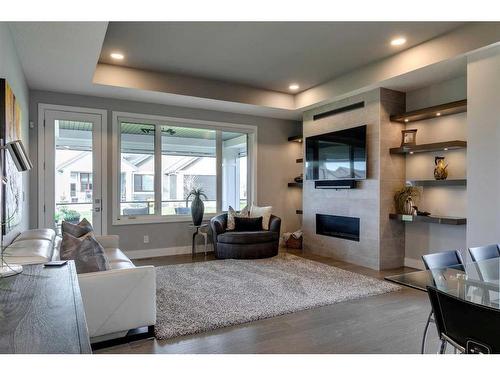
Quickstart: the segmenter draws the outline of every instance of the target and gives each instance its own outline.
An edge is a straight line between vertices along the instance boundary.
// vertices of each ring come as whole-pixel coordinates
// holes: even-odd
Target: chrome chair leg
[[[432,316],[433,314],[432,309],[428,317],[424,330],[421,346],[421,354],[425,354],[425,346],[428,330],[430,323],[432,320]]]
[[[445,354],[446,350],[447,344],[446,340],[441,340],[440,350],[439,350],[438,354]]]

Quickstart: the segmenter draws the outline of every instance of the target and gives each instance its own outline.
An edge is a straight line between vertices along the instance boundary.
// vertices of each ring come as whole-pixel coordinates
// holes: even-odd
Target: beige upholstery
[[[78,277],[90,337],[93,343],[107,338],[111,335],[124,335],[131,329],[147,326],[154,325],[156,321],[156,274],[153,266],[135,267],[128,257],[119,249],[119,236],[96,236],[96,239],[103,247],[109,262],[111,269],[106,271],[81,274]],[[37,264],[59,259],[60,237],[56,236],[54,231],[50,229],[24,231],[5,250],[6,260],[11,263],[22,264]]]
[[[53,241],[55,237],[55,231],[51,229],[34,229],[32,230],[28,230],[21,233],[15,238],[15,242],[20,242],[18,241],[37,239],[44,240]]]
[[[27,264],[38,264],[45,263],[51,260],[54,252],[54,246],[53,241],[55,237],[55,233],[54,230],[48,229],[43,229],[39,230],[31,230],[23,232],[17,236],[11,244],[4,250],[4,257],[7,263],[26,265]]]

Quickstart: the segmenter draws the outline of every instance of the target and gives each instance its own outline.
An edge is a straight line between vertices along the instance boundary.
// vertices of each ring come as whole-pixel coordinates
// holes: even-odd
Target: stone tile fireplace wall
[[[389,121],[390,114],[405,111],[405,94],[385,89],[376,89],[371,91],[314,109],[304,113],[303,122],[304,137],[340,130],[367,124],[367,179],[359,182],[356,189],[341,190],[315,189],[313,181],[305,180],[303,187],[303,215],[304,251],[327,256],[375,269],[386,269],[402,266],[404,261],[404,228],[402,223],[390,221],[388,217],[393,208],[393,192],[404,184],[405,174],[404,158],[395,157],[389,154],[389,148],[397,146],[401,139],[402,126]],[[316,234],[316,213],[360,218],[360,242]],[[313,115],[350,105],[361,101],[366,102],[364,107],[313,121]]]

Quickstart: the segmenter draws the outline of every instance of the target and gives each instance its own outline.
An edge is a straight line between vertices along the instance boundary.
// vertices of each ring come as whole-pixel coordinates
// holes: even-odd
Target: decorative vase
[[[402,208],[402,214],[407,215],[413,215],[414,211],[414,204],[411,198],[407,198],[406,202],[405,203]]]
[[[191,212],[193,223],[195,226],[199,226],[201,223],[203,219],[204,211],[204,204],[202,200],[201,200],[199,196],[195,196],[191,203]]]
[[[445,157],[437,156],[435,158],[435,163],[434,176],[436,180],[444,180],[446,179],[448,175],[447,164],[445,164]]]

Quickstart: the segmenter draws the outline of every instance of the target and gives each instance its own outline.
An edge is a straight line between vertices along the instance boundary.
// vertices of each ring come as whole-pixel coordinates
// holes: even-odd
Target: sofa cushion
[[[262,217],[252,218],[248,218],[236,217],[234,218],[235,222],[235,231],[244,232],[257,231],[261,231],[262,229]]]
[[[15,242],[27,240],[44,240],[53,241],[55,237],[55,231],[52,229],[35,229],[31,230],[28,230],[24,231],[17,236],[14,241]]]
[[[218,235],[217,240],[218,242],[232,244],[249,244],[270,242],[279,240],[279,234],[274,232],[266,231],[236,232],[238,231],[229,231],[222,234]]]
[[[103,248],[96,240],[93,236],[82,236],[81,238],[77,238],[68,233],[64,233],[60,249],[60,256],[61,260],[74,260],[77,273],[79,274],[93,272],[109,270],[111,268],[109,264]]]
[[[273,207],[271,206],[260,207],[255,205],[252,205],[250,211],[250,217],[263,217],[262,225],[262,229],[265,230],[269,230],[269,224],[272,213],[272,211]]]
[[[120,249],[114,248],[105,248],[104,251],[108,260],[111,269],[135,268],[135,265],[131,261]]]
[[[93,228],[89,221],[85,218],[82,220],[77,224],[73,224],[66,221],[63,221],[61,227],[63,235],[67,233],[74,237],[78,238],[82,237],[87,234],[92,233],[93,233]]]
[[[241,217],[245,218],[249,217],[249,211],[248,206],[245,206],[240,212],[236,212],[232,207],[233,206],[229,206],[227,216],[227,230],[234,230],[235,228],[235,217]]]
[[[5,249],[4,256],[8,263],[25,265],[30,264],[41,264],[50,261],[53,253],[53,243],[50,241],[42,239],[27,239],[20,241],[15,241]]]

